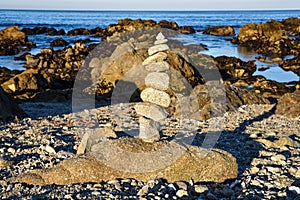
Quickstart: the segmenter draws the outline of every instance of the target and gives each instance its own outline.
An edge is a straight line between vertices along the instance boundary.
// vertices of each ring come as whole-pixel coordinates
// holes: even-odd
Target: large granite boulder
[[[299,117],[300,115],[300,90],[297,90],[293,93],[288,93],[284,95],[279,99],[277,104],[276,107],[276,114],[279,114],[284,115],[288,117]]]
[[[0,55],[13,55],[18,53],[22,50],[27,49],[25,48],[29,49],[36,45],[32,42],[28,42],[28,40],[26,35],[24,32],[20,31],[18,26],[13,26],[2,30],[0,30]]]
[[[194,182],[214,182],[219,183],[227,180],[236,178],[238,173],[238,166],[235,158],[230,154],[224,151],[215,149],[209,150],[194,146],[188,146],[187,149],[182,146],[172,142],[161,141],[161,142],[149,143],[141,142],[143,140],[126,138],[125,139],[111,140],[92,146],[92,153],[95,156],[87,156],[66,160],[52,168],[44,170],[34,170],[27,173],[11,179],[12,182],[21,182],[36,185],[46,185],[53,184],[64,185],[78,183],[107,181],[122,178],[133,178],[139,181],[147,182],[156,178],[163,178],[170,182],[181,181],[189,182],[192,178]],[[158,162],[154,159],[162,159],[161,166],[152,165]],[[103,157],[105,160],[109,156],[110,164],[100,158]],[[116,145],[116,151],[110,150]],[[166,158],[166,152],[170,152]],[[173,161],[169,163],[169,158]],[[174,155],[174,160],[171,159]],[[119,147],[121,150],[117,150]]]
[[[204,34],[208,34],[218,36],[233,36],[235,35],[235,31],[233,27],[229,26],[212,26],[214,27],[209,27],[204,30],[203,33]]]

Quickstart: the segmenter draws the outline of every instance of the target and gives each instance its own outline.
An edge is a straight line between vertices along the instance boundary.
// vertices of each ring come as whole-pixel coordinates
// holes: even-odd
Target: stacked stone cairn
[[[145,83],[146,87],[141,93],[141,98],[144,102],[135,105],[135,109],[138,115],[140,115],[139,122],[139,138],[146,142],[154,142],[160,140],[160,134],[161,126],[163,122],[168,116],[168,112],[166,109],[171,104],[171,99],[168,93],[165,91],[169,89],[170,76],[169,78],[170,69],[170,65],[165,61],[167,59],[167,55],[164,51],[170,50],[167,44],[168,41],[161,32],[159,33],[156,38],[154,45],[148,49],[149,58],[144,60],[143,65],[147,71],[147,75],[145,79]]]

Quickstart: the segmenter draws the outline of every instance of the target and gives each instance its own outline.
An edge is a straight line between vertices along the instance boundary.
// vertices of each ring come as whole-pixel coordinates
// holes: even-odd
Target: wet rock
[[[175,22],[170,22],[165,20],[161,20],[158,24],[161,28],[165,28],[174,30],[178,30],[179,28],[178,24]]]
[[[56,39],[50,43],[50,46],[53,47],[64,46],[62,47],[69,45],[69,43],[63,39],[61,38],[57,38],[59,39]]]
[[[284,28],[287,32],[289,34],[295,36],[299,35],[300,31],[300,19],[298,18],[288,18],[281,21],[281,22],[284,26]]]
[[[223,79],[224,80],[233,82],[239,79],[252,76],[256,70],[256,65],[254,60],[252,61],[245,62],[239,59],[234,57],[220,56],[215,58],[214,58],[216,65],[220,71],[221,75]]]
[[[300,91],[298,90],[297,90],[293,93],[288,93],[283,96],[279,99],[277,104],[276,107],[276,114],[279,114],[284,115],[288,117],[296,117],[300,116]]]
[[[65,31],[63,29],[57,30],[55,28],[41,27],[36,27],[32,28],[23,28],[22,31],[23,32],[27,34],[28,35],[36,35],[45,34],[53,36],[56,35],[65,35]]]
[[[183,34],[191,34],[196,33],[195,29],[191,26],[183,26],[179,27],[178,31]]]
[[[300,58],[298,55],[297,57],[290,59],[288,59],[280,63],[280,66],[285,70],[291,71],[298,75],[299,77],[300,75]]]
[[[18,74],[22,73],[21,72],[20,70],[11,70],[5,67],[0,67],[0,84],[4,83],[5,82],[11,78],[17,75]]]
[[[214,27],[209,27],[204,30],[203,33],[204,34],[208,34],[218,36],[233,36],[235,35],[235,31],[233,27],[229,26],[212,26]]]
[[[85,35],[90,35],[90,31],[88,29],[84,28],[76,28],[78,29],[71,30],[67,32],[67,35],[70,36]]]
[[[24,32],[20,31],[18,26],[14,26],[1,30],[0,31],[0,55],[13,55],[26,50],[30,50],[30,48],[35,46],[36,45],[32,42],[28,42],[28,40],[26,35]]]
[[[281,57],[292,53],[292,48],[291,48],[293,40],[292,38],[287,36],[284,29],[284,25],[278,21],[273,20],[264,24],[248,24],[244,26],[240,29],[238,34],[237,43],[248,48],[253,49],[257,52],[270,57],[279,56]]]

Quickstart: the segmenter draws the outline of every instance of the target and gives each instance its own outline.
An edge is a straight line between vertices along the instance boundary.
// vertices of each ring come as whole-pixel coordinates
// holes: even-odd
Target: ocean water
[[[104,28],[111,24],[117,23],[119,19],[127,18],[138,19],[152,19],[156,21],[165,20],[177,22],[181,26],[192,26],[197,30],[202,30],[207,27],[212,26],[220,26],[229,25],[234,27],[237,34],[240,27],[248,23],[257,23],[270,21],[271,19],[280,20],[291,17],[296,17],[300,18],[300,11],[295,10],[283,11],[42,11],[0,10],[0,29],[15,25],[21,28],[31,28],[39,26],[52,27],[58,29],[64,29],[66,32],[76,28],[87,28],[89,29],[99,27]],[[220,37],[207,35],[197,32],[197,33],[183,36],[184,40],[190,43],[201,43],[207,45],[208,51],[201,52],[214,56],[219,56],[224,55],[237,57],[245,61],[255,59],[257,54],[245,51],[229,41],[230,37]],[[94,42],[100,42],[100,38],[91,38],[87,36],[76,36],[74,37],[64,36],[31,35],[28,40],[36,42],[38,48],[32,49],[31,53],[36,54],[40,52],[39,48],[46,48],[50,46],[50,42],[57,38],[61,37],[72,44],[77,40],[89,38]],[[269,70],[262,72],[256,72],[256,75],[262,75],[269,79],[281,82],[299,81],[299,76],[291,72],[286,72],[276,65],[272,65]],[[4,66],[13,69],[23,69],[22,62],[13,60],[13,56],[0,56],[0,66]],[[258,67],[266,67],[268,64],[257,62]]]

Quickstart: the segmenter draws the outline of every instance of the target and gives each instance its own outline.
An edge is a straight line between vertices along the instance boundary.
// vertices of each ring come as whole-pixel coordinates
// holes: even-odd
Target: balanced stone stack
[[[166,108],[171,104],[171,99],[168,93],[165,91],[169,89],[169,80],[170,82],[169,72],[170,66],[165,60],[167,59],[167,55],[164,51],[170,50],[167,44],[165,44],[168,40],[164,37],[162,33],[159,33],[156,38],[154,45],[148,49],[149,57],[143,63],[144,67],[148,73],[145,80],[146,89],[141,92],[141,99],[145,102],[136,105],[135,109],[138,115],[140,115],[139,122],[140,123],[139,138],[146,142],[154,142],[160,140],[160,131],[163,120],[167,118],[168,114]]]

